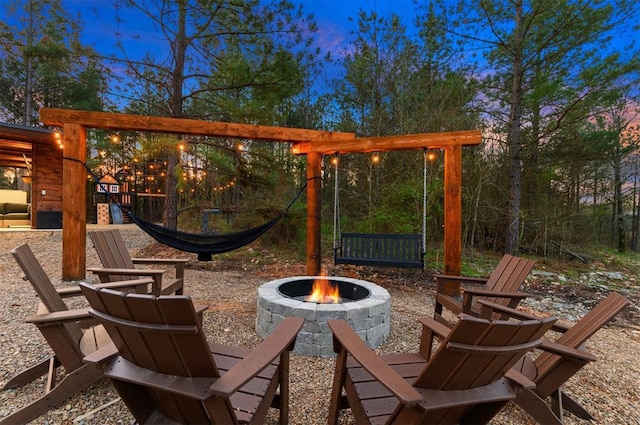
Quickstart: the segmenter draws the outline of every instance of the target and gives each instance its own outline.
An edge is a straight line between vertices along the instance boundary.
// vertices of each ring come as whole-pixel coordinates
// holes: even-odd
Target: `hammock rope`
[[[251,228],[233,233],[208,235],[191,233],[168,228],[138,217],[122,206],[120,202],[106,189],[106,185],[100,182],[98,176],[83,162],[74,158],[64,157],[64,159],[79,162],[85,167],[96,183],[109,195],[111,199],[129,218],[133,222],[146,233],[157,241],[181,251],[198,254],[198,261],[211,261],[213,255],[232,251],[242,247],[256,240],[279,222],[299,198],[306,188],[306,182],[285,209],[277,216],[267,222]]]

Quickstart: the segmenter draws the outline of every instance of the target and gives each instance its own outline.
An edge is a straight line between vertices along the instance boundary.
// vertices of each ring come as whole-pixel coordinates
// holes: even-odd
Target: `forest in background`
[[[89,17],[75,17],[65,7],[65,0],[6,1],[0,25],[0,122],[38,125],[38,109],[48,107],[118,112],[351,132],[359,137],[482,129],[484,144],[463,151],[463,240],[465,247],[505,252],[526,252],[547,256],[572,247],[605,246],[621,251],[638,249],[638,144],[640,140],[638,122],[640,54],[634,38],[623,35],[640,21],[640,6],[636,1],[500,0],[469,2],[415,0],[415,22],[404,22],[402,17],[361,10],[356,16],[348,48],[328,56],[314,44],[318,29],[312,16],[288,1],[226,0],[113,0],[114,10],[132,10],[155,26],[161,47],[133,60],[133,45],[120,41],[119,54],[106,56],[80,40],[84,31],[91,31]],[[264,222],[285,208],[305,182],[305,159],[293,155],[286,143],[216,138],[176,138],[158,134],[89,132],[89,164],[97,174],[119,176],[139,193],[162,194],[160,206],[144,198],[138,212],[173,228],[200,229],[203,209],[220,209],[213,225],[221,234]],[[427,241],[437,247],[443,238],[442,154],[413,151],[348,155],[323,157],[323,233],[330,242],[334,212],[339,212],[339,230],[378,233],[421,233],[424,171],[427,175]],[[267,243],[288,244],[304,241],[305,199],[295,204],[278,228],[264,236]],[[24,170],[4,169],[0,176],[0,186],[17,188]],[[328,68],[340,70],[327,78]],[[337,186],[340,209],[335,208]],[[325,89],[315,83],[326,79]]]

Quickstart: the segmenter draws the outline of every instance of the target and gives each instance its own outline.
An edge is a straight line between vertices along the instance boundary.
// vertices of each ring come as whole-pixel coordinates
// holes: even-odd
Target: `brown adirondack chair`
[[[609,295],[574,325],[570,327],[557,322],[551,329],[562,334],[552,342],[545,340],[538,348],[543,351],[534,359],[529,354],[516,364],[515,369],[536,384],[535,388],[525,389],[517,395],[515,402],[538,422],[548,424],[563,424],[563,410],[569,411],[582,419],[593,420],[592,416],[582,406],[563,391],[562,386],[583,367],[597,359],[585,349],[584,345],[588,339],[609,322],[628,305],[629,301],[618,293],[613,292]],[[479,300],[483,310],[482,315],[488,316],[498,311],[520,320],[530,320],[536,316],[486,301]]]
[[[154,283],[152,293],[156,295],[165,294],[182,294],[184,287],[184,270],[187,259],[138,258],[131,257],[121,233],[117,228],[112,230],[92,231],[88,233],[104,268],[88,268],[88,270],[98,275],[101,282],[111,282],[123,280],[129,280],[146,276],[154,279]],[[135,268],[138,264],[142,265],[169,266],[173,267],[175,272],[174,277],[169,277],[166,269],[150,268],[145,269]]]
[[[486,424],[502,407],[504,401],[513,400],[519,388],[533,386],[531,382],[515,373],[508,380],[504,374],[528,351],[536,347],[542,342],[540,338],[555,322],[554,318],[518,322],[492,321],[463,314],[452,330],[431,318],[420,319],[423,329],[420,352],[379,356],[372,351],[343,320],[333,320],[328,322],[334,336],[334,349],[337,355],[329,416],[329,424],[337,423],[339,410],[350,407],[356,423],[417,424],[456,423]],[[431,357],[433,336],[445,338]]]
[[[303,318],[287,318],[254,350],[207,342],[190,297],[183,295],[159,296],[122,293],[81,284],[82,290],[92,306],[91,312],[105,327],[115,344],[86,357],[85,362],[103,367],[105,375],[112,383],[138,423],[262,423],[270,407],[280,408],[280,423],[288,421],[288,372],[289,352],[293,347],[297,334],[303,323]]]
[[[25,423],[34,419],[60,403],[91,385],[102,377],[102,372],[83,363],[83,357],[110,342],[107,334],[101,326],[89,327],[84,332],[82,326],[95,324],[95,320],[89,315],[88,308],[69,311],[62,297],[84,296],[78,286],[56,289],[28,245],[24,244],[12,250],[12,254],[37,293],[40,300],[38,314],[28,317],[26,321],[36,325],[54,352],[53,356],[23,371],[11,379],[3,386],[3,390],[18,388],[46,374],[47,380],[44,394],[29,404],[13,412],[2,420],[2,424]],[[143,291],[153,283],[151,278],[107,284],[111,288]],[[60,381],[56,383],[56,369],[62,365],[66,373]]]
[[[479,316],[480,306],[475,302],[479,299],[483,299],[513,308],[517,307],[520,301],[529,295],[525,293],[517,292],[533,268],[536,261],[505,254],[494,270],[488,278],[479,278],[445,275],[436,275],[436,291],[434,314],[434,318],[449,327],[453,324],[443,317],[443,307],[456,315],[462,312],[474,316]],[[484,285],[482,289],[466,287],[462,289],[462,300],[446,294],[446,285],[451,282],[467,283]],[[493,318],[500,318],[499,314]]]

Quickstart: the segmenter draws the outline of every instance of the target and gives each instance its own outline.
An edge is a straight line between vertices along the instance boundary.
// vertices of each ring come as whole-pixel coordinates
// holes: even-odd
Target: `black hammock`
[[[284,211],[270,221],[252,228],[233,233],[209,235],[189,233],[168,228],[143,219],[135,215],[122,206],[118,201],[112,198],[112,200],[129,218],[133,222],[145,232],[159,242],[185,252],[197,253],[199,261],[212,261],[212,255],[229,252],[242,247],[254,241],[270,229],[281,220],[307,187],[305,183]],[[66,159],[81,162],[91,175],[97,184],[101,184],[98,177],[94,173],[85,163],[73,158],[64,157]]]
[[[211,235],[190,233],[171,229],[140,218],[122,207],[118,204],[121,210],[137,225],[144,231],[157,241],[182,251],[194,253],[198,254],[198,261],[212,261],[212,254],[219,254],[235,250],[248,244],[254,241],[274,226],[280,219],[286,215],[286,211],[269,221],[256,227],[232,233]]]

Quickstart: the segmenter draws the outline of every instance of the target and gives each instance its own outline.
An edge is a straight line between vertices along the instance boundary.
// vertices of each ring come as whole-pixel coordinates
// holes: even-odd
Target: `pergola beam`
[[[346,133],[270,126],[207,121],[192,119],[134,115],[130,114],[119,114],[104,112],[84,111],[50,108],[40,109],[40,120],[48,125],[62,126],[67,123],[73,123],[86,127],[113,130],[153,132],[205,136],[213,136],[285,142],[304,142],[329,141],[355,137],[353,133]]]
[[[305,154],[313,152],[326,154],[339,153],[360,153],[367,152],[423,149],[428,148],[441,149],[453,146],[461,146],[476,145],[481,143],[481,133],[478,129],[469,131],[462,131],[403,135],[379,137],[367,137],[325,141],[321,140],[310,143],[302,143],[294,146],[294,153],[299,154]]]

